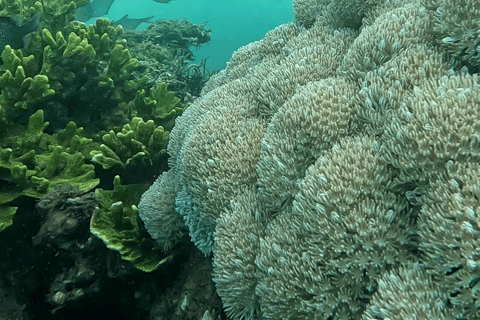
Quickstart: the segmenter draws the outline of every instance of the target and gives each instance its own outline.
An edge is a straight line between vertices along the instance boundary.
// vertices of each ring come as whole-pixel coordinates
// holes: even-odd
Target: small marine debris
[[[133,18],[128,18],[129,14],[126,14],[120,19],[114,22],[117,25],[121,25],[124,29],[129,30],[135,30],[138,26],[140,24],[143,22],[148,23],[154,16],[147,17],[143,18],[131,19]]]
[[[179,302],[178,300],[179,305],[178,303],[177,309],[175,313],[178,317],[179,316],[186,313],[185,312],[189,306],[189,304],[191,300],[190,293],[187,291],[186,291],[182,294],[183,296]]]
[[[160,3],[168,3],[172,1],[173,0],[154,0],[155,2]]]
[[[199,320],[214,320],[213,318],[208,310],[206,310],[203,315],[201,319]]]

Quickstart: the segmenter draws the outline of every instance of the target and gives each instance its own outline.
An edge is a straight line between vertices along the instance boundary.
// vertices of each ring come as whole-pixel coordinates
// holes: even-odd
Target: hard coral
[[[57,185],[68,184],[83,191],[87,191],[98,185],[99,181],[95,176],[93,165],[84,163],[86,157],[72,145],[79,143],[82,139],[78,136],[79,132],[72,134],[72,138],[60,145],[55,135],[49,135],[44,132],[49,123],[44,122],[43,111],[39,110],[29,118],[28,129],[13,139],[5,139],[3,143],[5,147],[0,147],[0,164],[2,192],[0,194],[0,206],[4,220],[8,215],[10,223],[13,218],[11,202],[21,196],[26,196],[38,198],[46,193],[54,190]]]
[[[203,44],[211,40],[211,30],[206,28],[205,24],[196,25],[186,19],[179,21],[162,19],[164,20],[158,20],[150,24],[147,29],[140,31],[127,31],[125,36],[128,41],[128,47],[139,61],[139,67],[133,76],[138,77],[138,71],[140,71],[140,75],[146,74],[148,78],[147,86],[151,87],[160,82],[166,83],[169,89],[173,90],[182,97],[198,96],[203,86],[210,76],[210,72],[206,71],[205,65],[206,59],[198,65],[190,64],[195,58],[191,48],[194,47],[197,49]]]

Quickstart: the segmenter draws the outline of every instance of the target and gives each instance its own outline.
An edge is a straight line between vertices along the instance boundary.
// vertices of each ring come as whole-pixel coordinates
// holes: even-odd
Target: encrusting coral
[[[143,196],[138,209],[148,231],[168,251],[185,231],[179,222],[182,218],[192,240],[204,254],[213,253],[214,280],[227,313],[233,319],[403,319],[479,319],[480,253],[479,249],[480,163],[480,84],[476,62],[479,34],[470,30],[479,24],[476,3],[463,0],[459,6],[448,0],[408,1],[295,0],[294,7],[296,21],[269,32],[264,39],[241,48],[233,56],[227,68],[211,79],[200,97],[177,119],[168,148],[170,169]]]

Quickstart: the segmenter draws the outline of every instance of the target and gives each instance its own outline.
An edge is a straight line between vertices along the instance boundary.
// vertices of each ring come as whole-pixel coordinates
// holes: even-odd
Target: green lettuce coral
[[[18,209],[18,207],[14,207],[4,206],[0,205],[0,232],[4,230],[13,224],[13,219],[15,214]]]
[[[121,37],[123,30],[121,26],[115,26],[107,19],[97,19],[96,24],[88,26],[79,22],[70,22],[57,31],[44,27],[39,34],[34,33],[30,35],[32,45],[22,50],[14,50],[8,46],[1,54],[4,64],[0,70],[0,121],[5,124],[3,128],[18,122],[26,124],[29,115],[39,109],[43,109],[51,124],[51,131],[60,130],[72,119],[91,134],[106,128],[120,127],[129,120],[128,111],[122,109],[123,103],[134,100],[138,90],[145,88],[147,77],[133,79],[132,73],[137,67],[138,61],[132,57],[126,46],[126,41]]]
[[[0,195],[0,206],[10,214],[12,209],[5,209],[8,204],[20,196],[26,196],[36,198],[54,189],[56,185],[67,183],[78,188],[83,191],[88,191],[99,184],[99,179],[95,178],[94,166],[85,162],[85,158],[81,152],[74,152],[70,153],[57,143],[56,137],[43,132],[48,126],[48,122],[44,122],[43,111],[39,110],[30,117],[27,130],[13,139],[6,139],[3,143],[9,147],[0,147],[0,183],[5,185]]]
[[[136,206],[140,199],[141,194],[147,190],[147,185],[141,184],[121,185],[120,176],[115,176],[113,183],[114,187],[113,190],[96,189],[96,194],[100,202],[99,210],[92,215],[90,229],[93,234],[104,241],[108,248],[119,251],[123,259],[132,262],[137,269],[147,272],[152,272],[162,264],[169,260],[172,256],[162,254],[160,250],[154,246],[153,242],[145,231],[138,217],[138,210]]]
[[[0,55],[4,63],[2,67],[4,71],[0,78],[1,89],[0,98],[0,121],[1,127],[0,132],[0,136],[7,131],[7,125],[21,121],[22,117],[34,111],[36,106],[42,101],[54,95],[55,91],[50,86],[48,77],[40,74],[35,74],[35,59],[33,55],[24,57],[21,50],[13,50],[8,44]]]
[[[167,130],[173,129],[174,119],[182,114],[186,106],[180,104],[181,99],[177,97],[175,91],[169,91],[167,83],[162,82],[155,84],[155,86],[148,91],[148,97],[145,90],[138,90],[134,102],[134,107],[132,107],[132,115],[149,119],[154,119],[156,124],[163,126]]]
[[[121,131],[117,132],[110,130],[109,132],[103,131],[98,134],[98,137],[102,142],[99,148],[91,151],[92,162],[102,166],[105,169],[109,169],[115,166],[119,166],[126,171],[137,171],[147,169],[152,166],[156,167],[162,165],[162,161],[166,161],[166,147],[169,136],[169,132],[164,130],[162,126],[156,126],[153,120],[145,121],[138,117],[134,117],[128,124],[124,125]]]
[[[48,101],[49,109],[54,114],[63,113],[65,119],[74,118],[77,124],[92,132],[105,128],[117,127],[128,121],[127,113],[119,107],[123,101],[129,101],[134,99],[137,90],[144,87],[144,81],[140,80],[136,82],[132,80],[131,72],[137,67],[138,62],[130,56],[129,50],[125,48],[125,40],[120,39],[123,29],[119,26],[115,27],[108,19],[97,19],[95,25],[86,26],[82,23],[72,22],[64,32],[58,32],[54,37],[47,29],[43,29],[42,36],[44,47],[41,74],[47,75],[53,89],[60,93]]]
[[[74,20],[75,9],[88,1],[46,0],[41,2],[29,0],[7,0],[0,3],[1,15],[9,15],[24,21],[40,15],[41,29],[28,35],[28,43],[25,48],[15,50],[7,45],[0,55],[3,61],[0,71],[0,232],[11,225],[19,204],[18,198],[22,196],[37,198],[52,191],[58,185],[67,184],[86,192],[100,185],[108,185],[114,175],[120,173],[128,185],[122,186],[116,177],[113,192],[100,189],[97,193],[103,204],[92,221],[92,231],[105,239],[108,246],[118,250],[142,270],[153,270],[158,263],[150,254],[154,247],[144,250],[148,240],[142,232],[142,226],[135,223],[140,195],[146,188],[143,183],[151,181],[158,169],[167,167],[166,147],[174,120],[183,112],[185,105],[175,92],[168,90],[169,84],[147,85],[149,77],[144,74],[145,70],[138,70],[138,61],[130,51],[121,26],[115,26],[109,19],[98,19],[90,26]],[[124,223],[109,225],[108,219],[117,219],[121,215],[128,216],[132,225]],[[122,241],[119,236],[129,240]]]

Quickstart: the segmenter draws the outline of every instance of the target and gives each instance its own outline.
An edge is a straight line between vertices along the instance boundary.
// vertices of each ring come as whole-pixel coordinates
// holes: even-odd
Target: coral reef
[[[182,97],[195,97],[199,95],[201,90],[212,74],[214,74],[205,69],[206,60],[202,61],[199,65],[188,64],[195,59],[191,47],[197,48],[211,40],[211,30],[206,28],[206,24],[196,25],[185,19],[181,21],[171,20],[158,20],[150,24],[145,30],[139,31],[127,31],[125,36],[128,41],[128,47],[138,60],[140,75],[146,74],[148,78],[147,84],[149,87],[153,86],[157,83],[164,82],[168,84],[169,89],[173,90]],[[135,71],[133,76],[138,77],[138,75]]]
[[[164,130],[163,126],[155,126],[153,119],[145,122],[140,117],[134,117],[129,124],[124,125],[120,132],[115,132],[113,129],[108,132],[102,131],[95,135],[94,139],[102,142],[98,147],[90,152],[92,162],[100,166],[106,170],[117,171],[121,174],[137,175],[137,177],[147,177],[160,167],[166,165],[166,147],[168,140],[169,132]],[[129,181],[134,181],[134,177],[129,177]],[[141,176],[138,171],[142,171]]]
[[[0,124],[2,125],[0,131],[0,137],[4,135],[8,129],[8,126],[16,123],[20,115],[31,113],[37,104],[47,98],[52,96],[56,93],[50,86],[48,77],[40,74],[35,74],[35,66],[34,55],[24,57],[21,51],[15,51],[7,44],[1,55],[4,71],[0,78],[2,85],[2,89],[0,95]],[[27,74],[35,75],[33,77],[27,76]]]
[[[120,177],[116,176],[113,182],[114,186],[113,190],[96,189],[96,194],[100,203],[98,210],[92,216],[90,227],[91,232],[96,236],[104,241],[108,248],[119,251],[124,259],[132,262],[134,266],[140,270],[147,272],[152,272],[162,264],[171,259],[171,256],[162,256],[159,249],[154,246],[151,239],[145,233],[141,225],[137,220],[138,216],[138,210],[135,205],[139,202],[141,194],[146,190],[145,184],[131,184],[123,187],[120,182]]]
[[[108,19],[98,19],[95,25],[87,27],[80,23],[71,23],[53,35],[49,29],[44,28],[41,33],[41,38],[36,41],[38,47],[33,50],[26,49],[25,53],[33,53],[27,56],[18,50],[13,50],[7,46],[2,53],[2,60],[6,62],[2,67],[4,71],[1,76],[1,120],[7,126],[18,123],[25,125],[29,115],[39,109],[43,109],[51,124],[50,133],[62,129],[72,118],[80,126],[85,128],[88,132],[95,132],[103,128],[109,128],[122,125],[129,120],[119,106],[120,102],[133,100],[138,89],[143,88],[145,81],[134,82],[131,73],[137,66],[137,62],[124,47],[126,40],[118,38],[123,32],[121,27],[113,27]],[[98,108],[99,103],[103,108]]]
[[[273,29],[261,40],[239,49],[224,70],[210,79],[199,98],[177,119],[168,147],[170,170],[159,178],[142,197],[139,209],[147,230],[166,251],[186,232],[179,222],[182,218],[192,241],[206,255],[213,254],[213,277],[225,311],[233,319],[370,319],[403,318],[479,319],[480,254],[478,248],[480,193],[479,151],[480,81],[476,65],[478,34],[472,31],[478,23],[478,8],[468,0],[458,6],[447,0],[412,1],[295,0],[295,22]]]
[[[44,132],[50,123],[44,121],[43,111],[39,110],[30,117],[27,130],[13,139],[6,139],[2,142],[6,147],[0,147],[0,163],[2,191],[0,195],[0,208],[6,216],[2,216],[2,221],[8,216],[13,220],[12,211],[14,207],[8,207],[9,203],[21,196],[26,196],[37,198],[48,192],[54,190],[55,186],[67,183],[84,191],[88,191],[99,184],[99,179],[95,177],[94,166],[85,162],[85,157],[82,153],[70,148],[70,153],[58,143],[55,137]]]
[[[123,29],[105,18],[96,20],[95,24],[87,26],[77,21],[73,21],[75,8],[85,2],[48,1],[43,3],[28,1],[5,1],[0,5],[3,14],[9,14],[25,20],[36,14],[40,15],[42,29],[29,35],[28,46],[21,50],[13,50],[8,44],[1,54],[3,63],[0,67],[0,145],[2,157],[1,166],[6,172],[0,179],[2,190],[0,194],[2,209],[2,229],[11,223],[15,206],[4,207],[21,195],[39,198],[43,194],[52,190],[56,184],[70,182],[84,191],[99,184],[100,177],[107,186],[115,174],[121,174],[127,183],[151,183],[156,170],[160,167],[167,168],[165,149],[174,120],[187,105],[162,83],[151,88],[147,86],[148,77],[137,71],[135,78],[133,72],[139,64],[126,47],[127,42],[123,37]],[[151,168],[142,176],[135,173],[142,164]],[[48,123],[43,124],[43,118],[47,119]],[[93,163],[97,168],[95,173]]]
[[[167,168],[166,146],[176,117],[182,114],[194,92],[199,92],[205,81],[204,73],[190,74],[186,63],[193,57],[189,47],[201,44],[193,39],[184,41],[181,45],[165,42],[149,51],[157,58],[152,69],[144,68],[141,50],[130,50],[122,27],[103,17],[90,26],[74,20],[75,10],[89,0],[7,0],[0,3],[1,16],[10,16],[20,24],[39,17],[41,28],[27,35],[25,46],[17,51],[8,45],[1,49],[0,87],[0,265],[2,272],[0,279],[0,318],[31,319],[75,319],[77,309],[87,312],[92,304],[98,312],[84,315],[91,320],[103,313],[97,310],[107,308],[111,317],[129,316],[147,319],[150,309],[163,310],[178,306],[177,320],[187,313],[197,319],[207,310],[214,314],[221,313],[219,296],[215,296],[213,283],[205,271],[200,274],[208,290],[199,294],[200,288],[165,294],[152,283],[161,283],[163,275],[175,276],[193,247],[183,250],[174,249],[168,254],[156,254],[160,251],[144,229],[136,208],[141,195],[158,175]],[[156,70],[182,70],[157,83]],[[201,304],[177,301],[191,295],[204,297]],[[210,270],[209,261],[203,258],[194,260]],[[180,75],[191,76],[192,83],[178,81]],[[182,83],[182,93],[175,92],[174,83]],[[177,25],[170,23],[174,28],[189,24],[184,22]],[[157,268],[162,272],[145,274]],[[191,23],[182,30],[196,27]],[[175,301],[162,301],[164,296]],[[191,89],[186,86],[194,83],[196,87]],[[166,302],[167,307],[156,306]],[[118,181],[121,174],[123,185]],[[172,282],[163,284],[167,288]]]
[[[161,82],[156,84],[150,89],[148,97],[145,90],[138,91],[135,100],[135,104],[132,110],[132,115],[138,116],[142,118],[153,118],[156,124],[161,126],[169,131],[173,128],[175,118],[181,115],[186,106],[180,105],[181,99],[177,97],[175,91],[169,91],[167,83]]]
[[[43,29],[42,36],[44,43],[44,50],[40,73],[46,75],[50,81],[51,88],[59,93],[52,98],[48,100],[44,109],[52,113],[51,117],[64,122],[75,118],[77,125],[84,127],[89,132],[96,132],[103,128],[117,127],[128,121],[128,117],[124,113],[119,106],[120,102],[133,100],[137,90],[143,88],[145,81],[134,82],[131,73],[137,66],[137,62],[125,48],[126,42],[120,37],[123,32],[121,26],[114,27],[108,19],[97,19],[95,25],[86,26],[81,23],[71,23],[63,33],[59,32],[54,37],[47,29]]]

